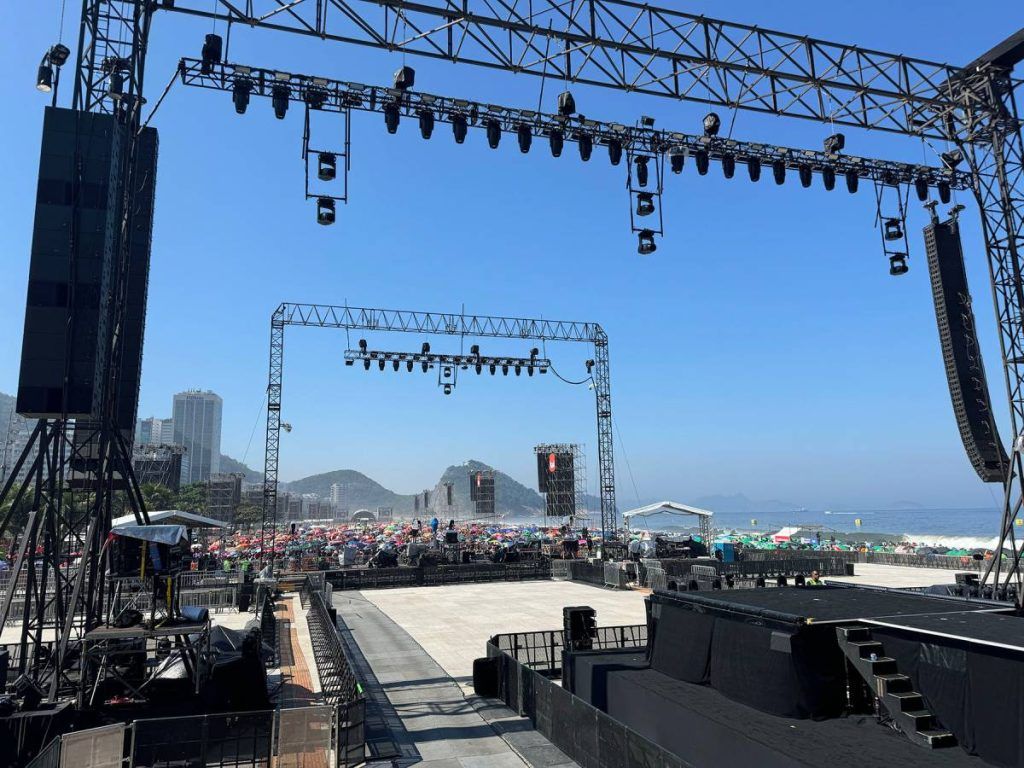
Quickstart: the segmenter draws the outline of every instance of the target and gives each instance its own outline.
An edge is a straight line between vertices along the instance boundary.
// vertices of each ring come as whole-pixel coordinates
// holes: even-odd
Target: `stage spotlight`
[[[520,151],[525,154],[529,152],[532,144],[532,129],[527,123],[521,123],[517,129],[517,138]]]
[[[706,136],[712,137],[717,136],[721,126],[721,118],[715,113],[713,112],[706,115],[703,119],[703,129]]]
[[[371,362],[368,358],[363,360],[364,370],[365,370],[369,371]]]
[[[587,374],[591,375],[595,362],[593,359],[588,359],[585,363]]]
[[[656,245],[654,239],[654,232],[649,229],[643,229],[638,234],[638,253],[641,255],[648,255],[656,251]]]
[[[421,353],[425,355],[429,353],[430,351],[430,344],[427,342],[423,342],[421,349]]]
[[[201,50],[201,63],[200,70],[202,74],[207,75],[212,73],[214,64],[220,63],[222,57],[223,45],[223,40],[219,35],[213,34],[207,34]]]
[[[559,95],[557,103],[558,107],[558,114],[565,117],[569,117],[576,112],[576,106],[575,101],[572,95],[568,90]]]
[[[640,155],[635,157],[634,161],[636,166],[636,174],[638,185],[641,187],[646,187],[648,182],[649,173],[648,172],[648,163],[650,158],[648,156]]]
[[[496,372],[496,364],[492,363],[488,366],[489,370],[489,374],[494,375]]]
[[[407,66],[403,66],[394,73],[393,83],[395,89],[404,91],[413,88],[415,81],[415,70],[411,67]]]
[[[360,339],[358,343],[358,344],[360,351],[364,352],[364,354],[367,350],[367,341],[364,339]]]
[[[336,154],[328,152],[322,152],[318,154],[318,178],[322,181],[333,181],[336,177]]]
[[[915,191],[919,201],[923,202],[927,200],[929,195],[929,187],[927,179],[921,177],[916,178],[914,183]]]
[[[451,395],[453,389],[451,384],[449,383],[445,383],[443,387],[443,393],[446,395]]]
[[[724,154],[721,158],[721,163],[724,177],[727,179],[732,179],[735,172],[735,165],[736,161],[734,156],[730,154]]]
[[[521,373],[521,365],[517,363],[514,367],[515,375],[520,377]]]
[[[535,361],[539,354],[540,353],[538,348],[532,348],[530,352],[530,355],[531,361]]]
[[[507,363],[503,363],[501,367],[502,373],[503,375],[507,376],[509,369],[509,367]]]
[[[885,220],[884,225],[884,239],[887,241],[894,241],[903,239],[904,233],[899,219],[895,218],[890,218]]]
[[[580,157],[582,161],[587,162],[591,157],[593,146],[593,138],[590,133],[582,132],[577,133],[577,140]]]
[[[964,157],[963,153],[958,148],[950,151],[941,153],[940,157],[944,166],[949,170],[953,170],[963,161]]]
[[[470,350],[471,354],[476,356],[479,357],[479,345],[472,345]]]
[[[906,263],[907,255],[904,253],[895,253],[889,257],[890,267],[890,275],[895,276],[900,276],[905,274],[910,270]]]
[[[400,361],[396,359],[393,362],[393,371],[398,372],[400,368]]]
[[[452,376],[453,370],[450,366],[444,366],[442,370],[442,374],[444,378],[449,378]]]
[[[670,167],[672,172],[676,174],[680,174],[684,167],[686,158],[689,151],[687,147],[677,145],[671,148],[669,152]]]
[[[51,47],[47,54],[47,58],[52,65],[58,68],[62,67],[67,61],[70,56],[70,49],[65,45],[58,43]]]
[[[284,119],[289,106],[289,89],[287,84],[279,82],[273,85],[271,91],[271,97],[274,114],[277,119]]]
[[[845,136],[841,133],[836,133],[825,138],[823,144],[825,152],[829,154],[837,154],[845,148]]]
[[[701,175],[705,175],[708,173],[710,160],[708,152],[702,149],[695,152],[695,161],[698,172]]]
[[[810,188],[813,178],[813,172],[811,167],[806,164],[801,164],[798,168],[798,173],[801,185],[805,188]]]
[[[396,102],[392,102],[385,105],[383,109],[386,127],[389,134],[396,134],[400,121],[400,113],[399,106]]]
[[[549,140],[550,150],[553,157],[560,157],[563,148],[564,140],[564,132],[560,129],[552,129],[549,133]]]
[[[321,197],[317,199],[317,222],[321,225],[328,226],[334,224],[336,220],[335,200],[327,197]]]
[[[753,182],[759,181],[761,173],[761,163],[760,158],[752,157],[747,159],[748,178]]]
[[[453,114],[451,118],[453,133],[456,143],[460,144],[464,143],[468,129],[467,119],[465,115],[461,114]]]
[[[49,93],[52,91],[54,72],[47,55],[43,59],[38,68],[37,73],[36,87],[40,92]]]
[[[414,364],[413,360],[408,360],[406,363],[406,368],[407,372],[412,372],[413,370]]]
[[[611,165],[616,166],[621,162],[623,149],[621,141],[613,139],[608,142],[608,152]]]
[[[937,189],[940,200],[943,204],[948,204],[951,200],[951,191],[949,183],[945,181],[940,181],[937,185]]]
[[[429,365],[428,361],[424,360],[421,363],[421,368],[422,372],[426,373],[429,369]]]
[[[639,192],[637,195],[637,200],[636,215],[642,217],[649,216],[655,212],[655,207],[652,194],[648,192]]]
[[[482,364],[478,362],[479,363],[476,363],[474,367],[475,371],[478,375],[481,374],[482,370]]]
[[[491,118],[485,122],[486,135],[489,147],[492,149],[498,148],[501,136],[501,126],[497,119]]]
[[[528,376],[532,377],[534,374],[534,366],[530,364],[527,369]]]
[[[306,89],[303,97],[305,102],[310,109],[317,110],[322,109],[327,98],[327,94],[322,88],[313,86]]]
[[[250,100],[250,95],[252,88],[252,82],[247,78],[236,78],[232,87],[232,98],[235,108],[237,114],[245,114]]]
[[[822,169],[821,173],[824,187],[828,191],[832,191],[835,187],[836,180],[835,169],[830,166],[828,166]]]
[[[852,194],[857,192],[859,184],[859,176],[855,170],[848,170],[845,174],[846,185],[848,192]]]
[[[422,138],[426,140],[430,139],[432,135],[435,123],[435,117],[433,112],[428,109],[423,109],[418,112],[419,126]]]
[[[774,160],[772,166],[773,176],[776,184],[780,185],[784,184],[786,175],[786,166],[784,161],[780,160]]]
[[[345,361],[345,365],[348,366],[353,366],[355,361],[352,359],[346,359]]]
[[[378,366],[380,371],[384,371],[385,369],[386,360],[384,358],[380,358],[378,361]]]

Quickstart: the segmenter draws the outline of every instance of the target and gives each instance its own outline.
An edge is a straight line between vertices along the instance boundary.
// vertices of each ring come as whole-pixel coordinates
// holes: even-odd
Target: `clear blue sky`
[[[693,171],[669,178],[665,197],[666,235],[653,257],[639,257],[629,227],[623,167],[611,168],[601,150],[584,166],[571,148],[555,160],[539,145],[526,157],[508,140],[492,152],[479,132],[457,147],[443,125],[428,144],[408,122],[389,137],[379,115],[355,115],[350,200],[331,229],[315,225],[313,205],[303,200],[302,110],[276,121],[267,102],[254,100],[247,116],[236,116],[228,95],[176,86],[156,117],[161,147],[140,416],[169,416],[172,393],[192,387],[213,389],[225,398],[223,451],[261,467],[269,316],[279,301],[318,302],[597,321],[610,335],[613,407],[640,497],[690,500],[706,494],[742,492],[755,499],[782,499],[811,507],[884,505],[907,498],[931,506],[993,506],[993,496],[971,471],[959,440],[946,388],[920,232],[927,215],[913,204],[911,274],[890,278],[873,225],[873,194],[802,190],[794,178],[782,188]],[[595,488],[596,440],[592,392],[547,378],[468,378],[447,398],[429,376],[344,368],[342,332],[294,329],[288,331],[283,416],[295,429],[282,437],[282,478],[289,479],[337,468],[355,468],[405,493],[430,486],[448,464],[477,457],[533,485],[532,446],[540,441],[578,441],[587,444],[590,487]],[[40,55],[56,38],[59,2],[41,1],[8,8],[0,93],[5,160],[0,203],[0,391],[15,391],[43,107],[48,100],[31,87]],[[1024,23],[1019,2],[978,0],[966,14],[962,3],[865,0],[852,9],[816,2],[665,2],[682,9],[922,57],[964,64]],[[372,83],[387,83],[402,56],[264,32],[235,31],[230,54],[235,61]],[[412,58],[418,90],[527,107],[539,99],[538,79]],[[642,113],[656,116],[661,126],[696,132],[705,107],[576,87],[576,103],[587,116],[631,123]],[[146,89],[152,105],[182,55],[198,55],[208,24],[161,12],[155,23]],[[965,199],[968,268],[998,412],[1006,409],[975,203]],[[733,134],[738,138],[818,148],[828,127],[741,112]],[[922,146],[912,140],[846,130],[848,152],[921,161]],[[584,354],[570,346],[548,349],[565,376],[582,378]],[[620,450],[616,452],[620,507],[637,499]],[[552,110],[559,84],[547,84],[544,105]],[[64,26],[77,35],[77,2]],[[370,343],[392,348],[398,341],[379,336]]]

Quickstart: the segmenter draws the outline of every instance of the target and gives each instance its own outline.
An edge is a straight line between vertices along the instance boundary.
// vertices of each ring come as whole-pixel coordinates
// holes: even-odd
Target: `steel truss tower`
[[[594,354],[591,375],[594,386],[596,406],[602,530],[610,532],[616,528],[615,486],[608,336],[597,323],[574,322],[306,304],[282,303],[271,315],[264,492],[261,537],[262,561],[272,563],[272,545],[276,537],[278,476],[285,327],[292,326],[412,333],[430,335],[583,343],[593,344]]]

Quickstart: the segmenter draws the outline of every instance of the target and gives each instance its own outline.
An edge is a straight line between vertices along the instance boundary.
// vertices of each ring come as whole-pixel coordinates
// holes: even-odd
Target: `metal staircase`
[[[871,630],[864,625],[850,625],[837,628],[839,644],[847,658],[867,683],[880,703],[888,712],[901,731],[913,741],[930,748],[940,748],[954,746],[956,742],[955,736],[937,723],[934,714],[926,708],[922,695],[913,689],[911,678],[898,672],[895,659],[885,655],[882,643],[872,639]]]

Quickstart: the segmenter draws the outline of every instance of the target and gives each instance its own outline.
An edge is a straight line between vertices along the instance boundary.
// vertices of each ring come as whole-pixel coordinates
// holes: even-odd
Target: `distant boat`
[[[847,515],[851,516],[859,513],[853,512],[834,512],[829,510],[825,510],[824,513],[826,515]]]

